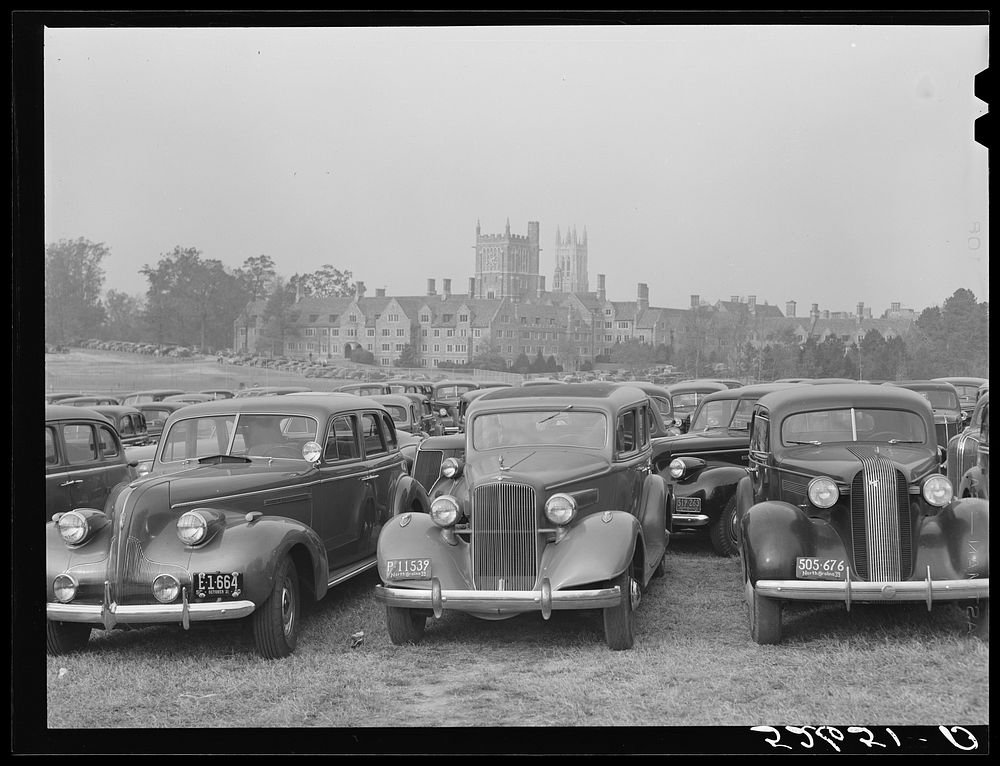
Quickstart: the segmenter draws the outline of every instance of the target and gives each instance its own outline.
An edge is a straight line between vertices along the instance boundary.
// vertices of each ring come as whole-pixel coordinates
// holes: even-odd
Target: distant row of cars
[[[47,471],[107,461],[124,474],[109,473],[102,488],[58,476],[71,498],[46,526],[47,646],[53,654],[81,647],[95,627],[247,618],[259,653],[272,659],[295,649],[303,598],[321,598],[330,587],[377,566],[382,583],[373,595],[384,605],[389,637],[400,645],[421,640],[427,619],[451,609],[494,620],[526,611],[598,610],[608,647],[627,650],[635,640],[635,610],[662,569],[669,540],[675,532],[705,530],[719,553],[740,555],[752,638],[762,644],[781,639],[781,605],[789,600],[883,601],[957,602],[970,607],[970,620],[988,635],[988,391],[982,396],[977,460],[959,497],[941,467],[933,408],[925,396],[898,386],[781,384],[716,390],[697,406],[686,435],[678,435],[671,401],[653,384],[554,384],[447,391],[467,400],[455,432],[433,436],[401,430],[391,406],[416,401],[399,393],[285,392],[188,404],[168,416],[144,478],[130,465],[116,427],[81,408],[47,407]],[[718,447],[697,455],[684,451],[701,439]],[[698,478],[718,469],[718,477],[698,488]]]

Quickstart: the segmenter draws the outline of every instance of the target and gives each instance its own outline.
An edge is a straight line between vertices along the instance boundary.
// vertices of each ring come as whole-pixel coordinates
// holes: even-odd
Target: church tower
[[[568,230],[564,239],[558,227],[556,233],[555,266],[552,288],[554,292],[571,293],[589,293],[587,232],[584,226],[582,238],[578,238],[575,226]]]
[[[482,234],[480,223],[476,224],[475,298],[511,298],[518,300],[537,297],[544,284],[539,271],[539,260],[540,246],[538,222],[529,221],[527,236],[511,234],[509,218],[503,234]]]

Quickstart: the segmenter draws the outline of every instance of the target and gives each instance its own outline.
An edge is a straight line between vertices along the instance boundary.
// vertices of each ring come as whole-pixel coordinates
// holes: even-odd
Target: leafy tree
[[[517,373],[524,374],[530,372],[531,362],[523,351],[515,360],[512,366],[512,371]]]
[[[140,339],[142,327],[141,317],[143,308],[141,296],[131,296],[124,292],[111,289],[106,292],[104,303],[106,314],[102,338],[135,341]]]
[[[555,355],[550,355],[546,361],[546,372],[557,372],[562,370],[562,367],[558,365],[554,356]]]
[[[289,281],[292,291],[303,297],[350,297],[356,294],[356,286],[352,280],[352,272],[348,270],[342,271],[327,263],[320,269],[314,272],[293,275]]]
[[[500,345],[497,340],[491,338],[482,342],[478,346],[477,351],[470,363],[473,368],[486,370],[501,371],[508,371],[508,366],[505,358],[502,354]]]
[[[359,346],[357,346],[352,349],[350,358],[353,362],[370,365],[375,363],[375,358],[372,352]]]
[[[908,363],[910,377],[969,376],[988,376],[989,366],[989,303],[978,303],[974,294],[969,290],[960,288],[939,307],[926,307],[918,317]]]
[[[539,349],[534,360],[530,363],[530,371],[533,373],[542,373],[546,371],[547,367],[545,359],[542,354],[541,349]]]
[[[249,256],[235,273],[242,295],[243,304],[238,314],[238,318],[243,328],[243,351],[246,351],[249,340],[249,331],[250,317],[253,312],[253,304],[258,300],[267,296],[272,288],[277,275],[274,262],[268,255]]]
[[[416,344],[411,342],[405,345],[397,358],[394,362],[394,366],[402,368],[406,368],[419,367],[420,355]]]
[[[45,282],[44,290],[45,302],[45,339],[51,342],[63,342],[75,338],[87,338],[95,336],[105,317],[105,311],[100,299],[104,278],[101,262],[110,252],[103,243],[95,243],[83,238],[74,240],[61,240],[46,247],[44,268]]]

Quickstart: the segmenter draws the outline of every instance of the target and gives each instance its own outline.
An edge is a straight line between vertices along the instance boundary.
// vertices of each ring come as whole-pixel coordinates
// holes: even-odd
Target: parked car
[[[416,404],[421,417],[421,428],[423,432],[431,436],[444,435],[444,428],[432,405],[428,396],[424,394],[415,392],[406,392],[402,394],[412,399]]]
[[[148,434],[146,421],[143,413],[133,406],[123,405],[96,405],[89,408],[105,417],[116,429],[125,447],[138,446],[150,443],[151,439]]]
[[[287,655],[295,649],[300,623],[300,596],[320,600],[330,588],[374,567],[377,535],[398,505],[412,510],[426,495],[404,470],[396,432],[388,411],[366,398],[334,396],[275,396],[221,400],[187,406],[169,416],[150,472],[144,479],[119,485],[104,508],[89,503],[61,516],[46,528],[47,647],[52,654],[84,646],[93,628],[148,624],[248,618],[257,651],[268,659]]]
[[[123,481],[130,480],[136,474],[128,462],[118,433],[103,415],[85,408],[65,406],[56,404],[45,407],[46,520],[77,507],[91,507],[102,508],[113,487]]]
[[[989,396],[988,392],[979,398],[964,429],[958,434],[950,438],[947,445],[946,467],[948,477],[955,488],[959,487],[967,471],[977,464],[982,422],[985,408],[988,406]]]
[[[122,403],[117,396],[98,394],[88,394],[65,398],[58,400],[58,403],[67,406],[85,407],[90,408],[99,405],[117,405]]]
[[[187,393],[181,389],[152,389],[132,393],[127,395],[122,398],[121,403],[127,405],[134,405],[138,403],[161,401],[169,396]]]
[[[670,394],[675,426],[684,434],[690,423],[690,417],[701,400],[707,395],[714,392],[728,390],[728,386],[724,383],[714,380],[697,379],[674,383],[667,387]]]
[[[638,388],[646,393],[660,417],[651,419],[650,428],[654,446],[658,440],[664,437],[675,436],[681,433],[680,429],[675,423],[671,395],[667,388],[651,382],[640,381],[620,383],[616,385],[630,385]]]
[[[391,393],[388,384],[367,382],[365,383],[346,384],[335,389],[336,391],[350,393],[360,396],[366,396],[383,395]]]
[[[235,394],[234,398],[260,397],[264,396],[285,395],[291,393],[307,393],[313,391],[309,387],[301,386],[255,386],[250,388],[242,389]]]
[[[982,412],[979,422],[979,442],[976,457],[976,463],[964,473],[961,480],[959,492],[961,497],[973,497],[988,501],[989,497],[989,396],[987,392],[981,399],[983,403]]]
[[[963,412],[970,415],[976,404],[981,390],[983,386],[988,386],[989,382],[987,378],[977,377],[942,377],[932,379],[937,382],[947,382],[954,386],[959,397],[960,405]]]
[[[733,389],[741,387],[744,385],[741,381],[734,379],[714,378],[710,380],[714,380],[725,384],[728,388]]]
[[[482,388],[464,392],[459,398],[457,411],[459,432],[464,432],[465,428],[466,413],[471,402],[480,397],[492,391],[499,390],[498,388]]]
[[[411,379],[395,379],[387,381],[387,385],[390,393],[419,393],[429,397],[433,394],[433,386],[427,381],[423,381]]]
[[[687,433],[669,438],[654,440],[652,460],[654,472],[662,476],[668,484],[673,530],[707,534],[713,549],[720,556],[734,556],[738,553],[737,538],[736,487],[747,474],[749,443],[749,424],[754,405],[765,394],[797,385],[773,383],[728,389],[706,395],[695,410]]]
[[[781,642],[783,603],[790,600],[842,602],[849,611],[853,603],[874,602],[885,604],[919,601],[928,605],[956,603],[969,608],[977,630],[988,634],[989,565],[989,502],[972,498],[955,500],[950,480],[940,474],[933,409],[925,397],[902,387],[859,384],[835,384],[820,386],[798,386],[764,395],[756,404],[751,422],[749,474],[737,487],[737,512],[740,516],[739,546],[752,639],[761,645]]]
[[[395,424],[396,430],[412,434],[426,436],[427,434],[423,431],[421,421],[421,414],[414,400],[402,394],[380,394],[369,397],[383,406],[390,414]]]
[[[54,404],[63,400],[83,396],[82,392],[51,392],[45,394],[45,404]]]
[[[430,512],[404,512],[384,526],[378,540],[378,568],[383,584],[376,587],[376,598],[385,605],[389,637],[396,645],[420,641],[428,618],[453,609],[492,621],[525,612],[540,612],[546,620],[554,609],[602,609],[605,639],[611,649],[630,649],[634,643],[635,609],[655,573],[661,572],[669,532],[665,482],[649,472],[651,450],[647,411],[652,405],[641,390],[598,383],[503,389],[474,401],[469,408],[465,435],[424,440],[418,455],[429,442],[464,441],[462,457],[445,460],[429,494]]]
[[[431,403],[446,433],[456,433],[460,430],[458,409],[460,396],[464,393],[481,387],[478,382],[471,380],[459,380],[445,379],[433,383],[433,392],[431,396]]]
[[[961,430],[968,416],[963,414],[957,392],[952,384],[939,381],[916,381],[889,382],[882,385],[903,387],[918,393],[930,402],[933,409],[937,442],[941,449],[943,464],[946,456],[946,451],[949,440]]]
[[[185,402],[173,401],[161,401],[157,402],[142,402],[132,405],[143,414],[146,425],[146,433],[150,440],[155,442],[162,432],[163,426],[170,414],[185,406]]]

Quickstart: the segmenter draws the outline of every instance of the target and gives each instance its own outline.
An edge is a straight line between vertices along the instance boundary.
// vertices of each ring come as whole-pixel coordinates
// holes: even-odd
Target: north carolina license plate
[[[847,566],[845,561],[841,559],[830,559],[815,557],[797,557],[796,564],[796,576],[800,579],[844,580]]]
[[[680,512],[701,512],[701,498],[695,497],[676,497],[675,511]]]
[[[220,572],[196,572],[192,574],[195,599],[213,599],[232,600],[240,597],[243,592],[243,572],[224,573]]]
[[[425,558],[423,559],[398,559],[386,561],[386,576],[388,580],[417,579],[422,580],[431,579],[431,559]]]

